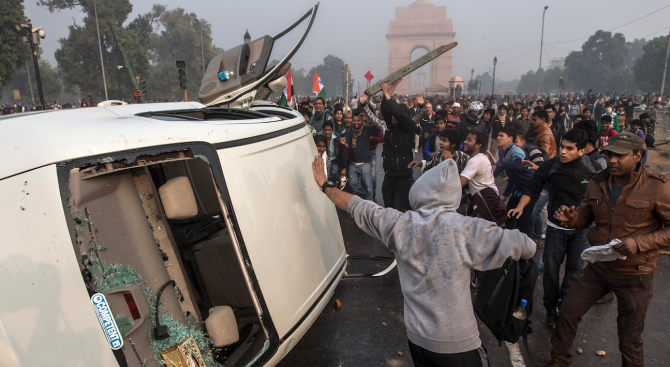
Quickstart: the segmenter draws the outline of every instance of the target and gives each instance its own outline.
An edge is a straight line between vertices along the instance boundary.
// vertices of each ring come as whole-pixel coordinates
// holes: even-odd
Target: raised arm
[[[476,218],[464,218],[461,225],[465,227],[462,233],[470,233],[466,240],[468,245],[467,248],[468,253],[467,260],[472,268],[484,271],[501,267],[507,258],[511,257],[515,260],[532,258],[536,251],[536,246],[534,242],[524,234],[518,231],[503,229],[497,226],[492,222]]]
[[[384,133],[386,132],[387,128],[386,122],[380,119],[374,114],[366,103],[368,98],[367,94],[362,94],[359,99],[359,104],[360,102],[364,112],[368,117],[372,124],[382,131]]]
[[[334,187],[326,188],[325,193],[330,200],[339,208],[343,210],[347,210],[347,206],[354,195],[344,192]],[[325,172],[323,160],[317,155],[312,163],[313,173],[315,181],[320,189],[327,180],[328,182]]]

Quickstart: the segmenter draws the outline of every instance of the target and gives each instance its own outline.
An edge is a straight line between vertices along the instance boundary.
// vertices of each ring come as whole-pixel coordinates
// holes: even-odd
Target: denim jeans
[[[543,256],[544,267],[543,276],[543,284],[544,292],[543,303],[546,308],[557,307],[560,305],[560,300],[564,299],[570,287],[576,276],[582,269],[585,261],[581,259],[581,254],[589,245],[586,236],[587,230],[562,230],[547,226]],[[563,282],[559,285],[559,272],[564,258],[566,262]]]
[[[366,200],[372,200],[372,177],[371,164],[368,162],[358,165],[351,163],[348,169],[349,180],[348,181],[354,194]]]
[[[376,150],[370,152],[370,156],[371,162],[370,160],[372,179],[372,189],[373,197],[377,196],[376,195],[376,155],[377,157]]]
[[[328,179],[334,182],[339,182],[341,177],[340,174],[340,170],[337,161],[331,161],[331,169],[328,175]]]
[[[543,189],[533,209],[532,214],[533,229],[532,238],[533,240],[540,241],[542,238],[542,229],[543,225],[542,210],[548,203],[549,198],[549,194],[547,190]],[[553,213],[549,213],[549,215],[553,215]]]

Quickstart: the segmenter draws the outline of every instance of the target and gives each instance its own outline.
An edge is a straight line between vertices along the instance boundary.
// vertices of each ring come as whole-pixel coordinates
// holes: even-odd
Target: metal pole
[[[131,84],[138,89],[140,89],[139,85],[136,81],[135,74],[133,70],[132,66],[126,54],[120,39],[119,38],[114,23],[108,22],[111,31],[117,45],[118,50],[121,54],[125,65],[128,70],[129,75],[131,79]],[[140,103],[145,103],[145,99],[143,95],[140,99]]]
[[[468,85],[468,94],[471,94],[472,92],[472,82],[474,73],[474,69],[472,69],[471,72],[471,77],[470,81]]]
[[[202,30],[202,24],[200,21],[199,25],[200,24],[201,42],[202,58],[203,74],[203,76],[205,72],[205,68],[204,51],[204,44]]]
[[[101,66],[103,79],[103,83],[105,92],[105,99],[109,101],[107,90],[105,74],[104,68],[103,57],[101,46],[101,42],[99,30],[97,12],[96,1],[94,0],[94,9],[98,39],[100,55]]]
[[[497,57],[498,56],[494,57],[494,62],[493,75],[492,86],[492,90],[491,97],[493,98],[494,93],[495,77],[495,73],[497,61]]]
[[[346,64],[345,79],[345,105],[348,106],[348,102],[349,78],[349,66],[350,65]]]
[[[28,62],[26,62],[27,74],[30,88],[31,94],[31,96],[33,107],[35,103],[34,98],[32,86],[30,78],[29,70],[29,66]]]
[[[663,97],[665,82],[666,78],[666,74],[668,65],[668,58],[670,55],[670,34],[669,32],[668,41],[668,46],[666,54],[666,58],[665,63],[663,75],[661,90],[661,97]]]
[[[544,7],[543,15],[542,30],[541,37],[541,41],[540,58],[538,70],[538,82],[537,95],[539,98],[540,92],[540,85],[541,81],[540,77],[541,67],[542,56],[543,46],[543,35],[544,31],[545,15],[547,8],[548,10],[548,5]]]
[[[36,78],[40,100],[42,110],[45,110],[46,108],[44,100],[43,91],[41,81],[41,77],[39,72],[39,68],[37,56],[37,45],[33,41],[32,25],[30,22],[28,26],[29,26],[30,32],[29,37],[28,37],[32,53],[33,53],[34,69],[35,67]]]

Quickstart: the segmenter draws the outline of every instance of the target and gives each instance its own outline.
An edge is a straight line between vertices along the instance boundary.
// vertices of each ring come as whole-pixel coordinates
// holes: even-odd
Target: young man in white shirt
[[[467,154],[470,158],[460,175],[461,186],[463,187],[467,185],[470,191],[468,197],[470,204],[467,210],[467,215],[484,219],[494,222],[500,226],[506,222],[507,209],[503,201],[500,199],[498,190],[495,184],[491,162],[484,152],[482,147],[486,147],[488,143],[488,137],[486,133],[478,131],[471,131],[463,143],[463,152]],[[486,272],[475,270],[475,278],[471,286],[475,288],[479,286]]]

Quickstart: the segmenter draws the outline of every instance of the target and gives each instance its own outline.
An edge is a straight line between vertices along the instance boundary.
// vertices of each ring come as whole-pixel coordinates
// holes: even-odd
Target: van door
[[[237,241],[245,246],[271,316],[279,336],[283,337],[293,329],[319,298],[332,280],[338,276],[346,259],[346,255],[340,227],[335,207],[319,189],[314,180],[311,165],[316,150],[309,128],[303,127],[292,132],[241,145],[231,142],[216,146],[232,204],[233,214],[239,225],[242,237]]]

